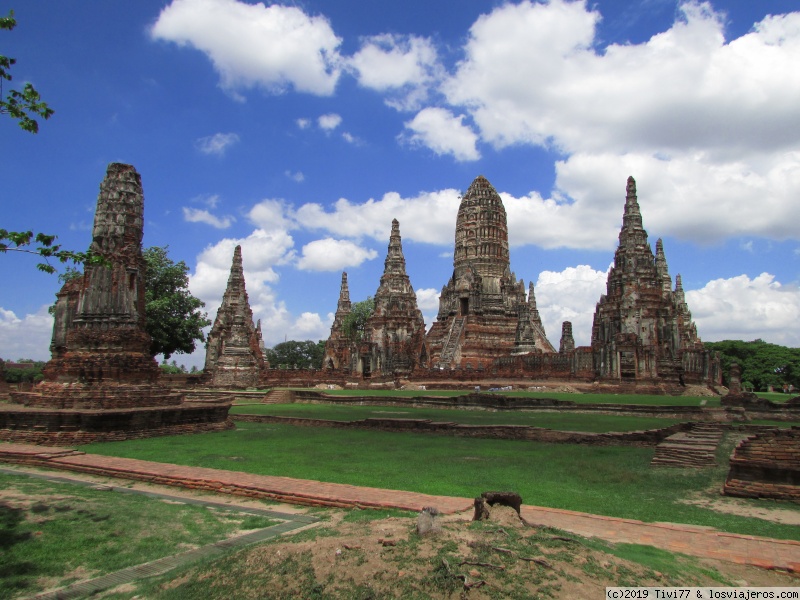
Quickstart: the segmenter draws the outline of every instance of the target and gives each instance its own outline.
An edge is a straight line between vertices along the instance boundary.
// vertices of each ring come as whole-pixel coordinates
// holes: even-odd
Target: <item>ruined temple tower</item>
[[[151,339],[145,328],[144,261],[142,251],[144,199],[140,176],[131,165],[111,163],[100,187],[92,234],[91,252],[103,258],[106,264],[87,264],[82,276],[67,282],[57,296],[51,347],[52,357],[43,370],[45,379],[30,392],[11,392],[12,404],[0,406],[0,439],[48,444],[81,443],[96,440],[112,440],[225,429],[234,426],[227,418],[230,403],[213,401],[201,404],[185,401],[183,394],[165,387],[159,382],[160,370],[150,351]]]
[[[351,310],[347,273],[343,271],[341,281],[340,290],[337,308],[329,337],[325,345],[322,369],[350,371],[352,367],[351,360],[351,343],[343,331],[343,321],[350,314]]]
[[[596,372],[599,378],[625,381],[654,380],[684,383],[684,378],[699,381],[709,381],[719,378],[699,338],[685,299],[679,274],[673,291],[662,241],[658,239],[655,256],[648,242],[648,235],[643,227],[635,180],[630,176],[627,181],[623,223],[613,265],[608,276],[606,293],[597,304],[592,331],[592,347]]]
[[[19,396],[28,406],[49,406],[61,408],[113,408],[179,404],[183,398],[158,386],[159,368],[150,351],[151,338],[145,330],[144,272],[145,266],[142,250],[144,200],[140,176],[132,166],[112,162],[101,185],[94,221],[90,251],[105,258],[108,265],[87,265],[82,277],[67,282],[57,296],[51,351],[53,356],[44,369],[45,381],[36,388],[37,395]]]
[[[425,326],[422,314],[418,307],[416,295],[407,274],[398,221],[393,219],[384,271],[374,298],[375,308],[366,325],[365,338],[359,350],[358,367],[363,376],[373,375],[407,377],[417,365],[427,367],[427,356],[424,342]]]
[[[526,298],[524,282],[518,281],[510,269],[508,234],[506,213],[500,196],[485,177],[478,175],[462,198],[456,221],[453,275],[441,292],[437,319],[427,337],[427,349],[431,366],[437,367],[487,367],[496,359],[512,355],[533,352],[551,353],[556,351],[546,337],[536,306],[532,288]]]
[[[254,325],[253,316],[245,286],[242,261],[241,246],[236,246],[226,290],[208,338],[204,371],[204,379],[213,387],[245,388],[257,386],[261,376],[267,367],[263,356],[260,323]]]

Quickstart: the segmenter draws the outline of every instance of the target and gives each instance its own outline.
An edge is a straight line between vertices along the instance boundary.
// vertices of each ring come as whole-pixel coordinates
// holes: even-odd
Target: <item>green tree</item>
[[[322,361],[324,350],[324,341],[319,341],[315,342],[310,340],[302,341],[289,340],[285,342],[277,344],[272,348],[266,350],[265,357],[272,368],[282,367],[289,368],[319,368]]]
[[[779,389],[785,384],[800,387],[800,349],[771,344],[759,339],[753,341],[727,340],[719,342],[706,342],[705,346],[710,350],[720,352],[724,383],[728,383],[730,364],[737,363],[742,369],[741,381],[751,383],[757,391],[764,391],[771,385]]]
[[[54,112],[42,99],[31,83],[24,84],[22,91],[11,89],[7,96],[3,97],[3,82],[13,80],[9,70],[16,63],[16,59],[2,55],[0,55],[0,114],[7,114],[13,119],[17,120],[19,125],[23,130],[33,133],[38,133],[38,122],[31,115],[40,117],[46,120],[50,118]],[[7,17],[0,17],[0,30],[13,30],[17,24],[12,10]]]
[[[363,338],[366,327],[366,323],[375,310],[375,303],[373,297],[369,297],[365,300],[351,304],[351,312],[345,316],[342,322],[342,330],[347,338],[356,343],[360,343]]]
[[[211,324],[206,313],[199,311],[206,304],[192,295],[188,289],[188,275],[189,269],[183,261],[175,263],[167,255],[168,246],[160,247],[148,247],[144,252],[144,258],[147,264],[145,279],[145,307],[148,333],[152,336],[151,355],[163,354],[166,360],[174,353],[192,353],[195,349],[195,342],[206,340],[202,329]]]

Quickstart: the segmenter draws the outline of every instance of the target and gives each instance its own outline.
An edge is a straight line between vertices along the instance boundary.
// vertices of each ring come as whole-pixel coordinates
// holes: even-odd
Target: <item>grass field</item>
[[[532,411],[506,411],[460,410],[387,406],[362,406],[294,403],[290,404],[258,404],[234,406],[230,414],[253,414],[347,421],[353,421],[371,418],[405,418],[482,425],[523,425],[568,431],[594,432],[631,431],[663,428],[680,421],[673,419],[629,416],[584,414]]]
[[[170,503],[138,495],[124,494],[0,473],[0,598],[8,598],[35,593],[47,588],[108,573],[223,539],[236,530],[266,527],[273,523],[266,518],[211,510],[204,507]]]
[[[88,452],[156,461],[324,481],[471,498],[486,490],[512,490],[520,493],[525,503],[648,521],[666,521],[711,526],[725,531],[773,537],[800,539],[800,528],[775,524],[760,519],[726,514],[680,502],[696,496],[717,497],[728,469],[726,464],[733,442],[721,446],[718,456],[723,466],[700,470],[653,468],[649,464],[654,451],[648,448],[583,446],[502,440],[472,439],[416,434],[300,427],[272,424],[242,423],[234,430],[216,433],[91,444],[81,448]]]

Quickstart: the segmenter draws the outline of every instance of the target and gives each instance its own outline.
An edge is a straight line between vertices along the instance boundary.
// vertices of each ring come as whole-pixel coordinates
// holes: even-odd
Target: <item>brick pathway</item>
[[[86,454],[69,449],[15,444],[0,444],[0,461],[17,463],[145,481],[152,483],[309,505],[345,507],[394,508],[417,511],[426,506],[434,506],[445,513],[472,511],[472,499],[421,494],[411,492],[328,483],[282,477],[255,475],[238,472]],[[726,533],[699,526],[653,523],[526,505],[522,509],[523,516],[529,523],[554,527],[586,537],[596,537],[614,543],[638,543],[695,556],[712,558],[770,569],[780,569],[800,574],[800,542]]]

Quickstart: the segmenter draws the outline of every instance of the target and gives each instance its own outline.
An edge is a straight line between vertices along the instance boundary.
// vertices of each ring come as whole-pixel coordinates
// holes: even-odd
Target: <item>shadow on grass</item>
[[[30,540],[32,536],[31,532],[21,531],[21,527],[25,520],[25,511],[11,506],[5,502],[0,502],[0,596],[7,597],[14,591],[19,591],[28,588],[31,577],[36,574],[36,566],[33,562],[21,560],[15,548],[21,543]]]

